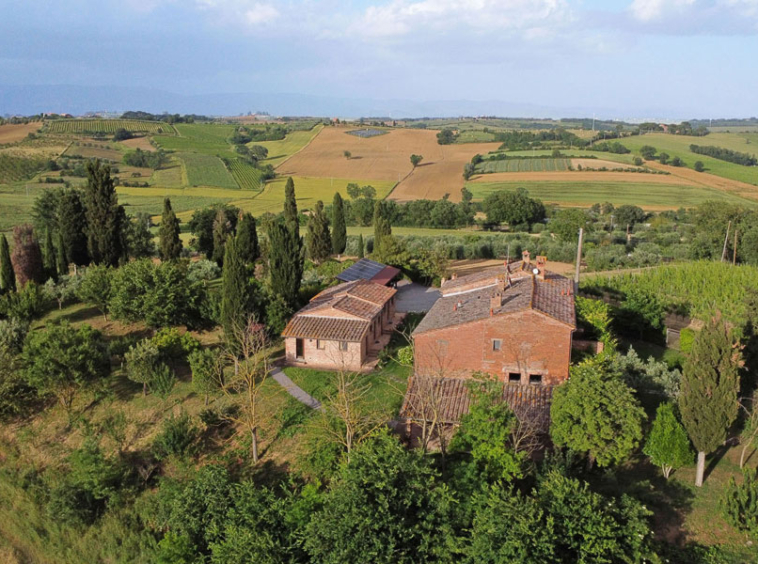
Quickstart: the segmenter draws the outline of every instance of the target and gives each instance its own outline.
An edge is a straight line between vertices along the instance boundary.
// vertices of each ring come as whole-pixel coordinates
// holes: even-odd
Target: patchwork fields
[[[15,143],[23,140],[28,137],[29,133],[33,133],[39,130],[42,126],[42,122],[32,122],[25,124],[8,124],[0,125],[0,145],[4,144]]]
[[[63,120],[53,120],[46,123],[46,128],[49,133],[58,134],[79,134],[96,133],[113,134],[117,130],[122,128],[128,131],[137,133],[160,134],[170,135],[177,133],[173,126],[163,122],[135,120],[105,119],[67,119]]]
[[[527,159],[510,158],[503,160],[491,160],[485,161],[476,166],[476,173],[494,173],[519,172],[568,171],[571,164],[570,159],[563,158]]]

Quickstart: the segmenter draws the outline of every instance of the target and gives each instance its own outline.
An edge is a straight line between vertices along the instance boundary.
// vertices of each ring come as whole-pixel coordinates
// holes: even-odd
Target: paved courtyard
[[[440,296],[439,289],[426,287],[420,284],[410,282],[406,280],[402,280],[397,284],[396,305],[397,312],[428,312]]]

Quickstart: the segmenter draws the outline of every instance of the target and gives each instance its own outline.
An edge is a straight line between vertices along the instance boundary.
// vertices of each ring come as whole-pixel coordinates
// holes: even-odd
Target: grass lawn
[[[252,142],[247,145],[259,145],[268,148],[268,156],[263,162],[263,164],[270,164],[275,167],[279,166],[283,162],[288,158],[300,150],[323,129],[323,125],[319,125],[311,129],[294,131],[286,135],[285,139],[276,141]]]
[[[571,206],[587,206],[600,202],[610,202],[616,205],[632,204],[648,209],[677,209],[681,207],[691,207],[709,200],[719,200],[753,207],[756,202],[738,197],[726,192],[704,187],[697,187],[661,184],[646,184],[642,181],[634,182],[581,182],[523,181],[521,182],[477,182],[467,183],[466,187],[473,193],[475,199],[483,199],[490,193],[502,190],[514,191],[520,187],[528,188],[530,196],[538,198],[545,202]],[[645,175],[639,175],[634,179],[640,179]]]

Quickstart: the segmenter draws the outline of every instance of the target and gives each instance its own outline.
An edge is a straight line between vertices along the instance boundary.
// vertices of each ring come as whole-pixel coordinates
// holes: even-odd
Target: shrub
[[[176,359],[184,359],[191,353],[200,348],[200,342],[187,332],[181,333],[176,327],[168,327],[159,330],[152,339],[160,354],[164,361],[172,361]]]
[[[153,449],[157,458],[162,459],[174,455],[181,456],[186,454],[190,454],[198,434],[198,429],[193,423],[191,418],[187,413],[183,412],[177,416],[172,415],[168,418],[164,420],[161,431],[156,437],[153,445]]]
[[[694,330],[689,328],[685,328],[681,330],[680,335],[679,348],[682,353],[687,353],[691,352],[695,339],[696,334]]]
[[[132,381],[143,385],[143,395],[146,395],[148,387],[152,385],[155,379],[160,361],[160,352],[156,344],[151,339],[145,339],[128,348],[130,349],[123,355],[126,362],[126,374],[128,379]]]
[[[173,389],[176,382],[176,377],[174,371],[167,365],[163,363],[160,363],[156,370],[152,385],[152,388],[156,395],[165,400],[170,394]]]
[[[758,539],[758,478],[756,469],[744,469],[743,474],[743,482],[738,485],[732,477],[726,488],[721,504],[725,519],[731,524],[740,530],[745,532],[754,539]]]
[[[11,292],[6,294],[0,298],[0,316],[27,321],[38,318],[48,309],[50,302],[40,286],[32,282],[30,282],[17,292]]]

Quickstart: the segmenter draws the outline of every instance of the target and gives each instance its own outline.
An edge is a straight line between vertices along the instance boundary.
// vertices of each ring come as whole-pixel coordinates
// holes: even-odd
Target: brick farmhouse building
[[[417,408],[422,386],[428,388],[424,393],[434,395],[440,403],[434,417],[442,417],[445,424],[455,424],[468,409],[469,402],[467,381],[474,377],[487,377],[503,384],[504,396],[516,413],[529,411],[543,422],[548,412],[553,389],[568,379],[573,335],[576,328],[573,282],[569,278],[547,271],[545,257],[537,257],[536,263],[531,262],[529,253],[525,252],[521,261],[443,282],[439,299],[413,332],[414,348],[414,371],[401,413],[408,422],[429,416]]]
[[[326,289],[314,297],[309,304],[296,313],[286,326],[282,334],[285,342],[285,360],[288,365],[322,369],[358,371],[370,369],[378,353],[388,342],[397,322],[395,314],[395,289],[360,279]]]

